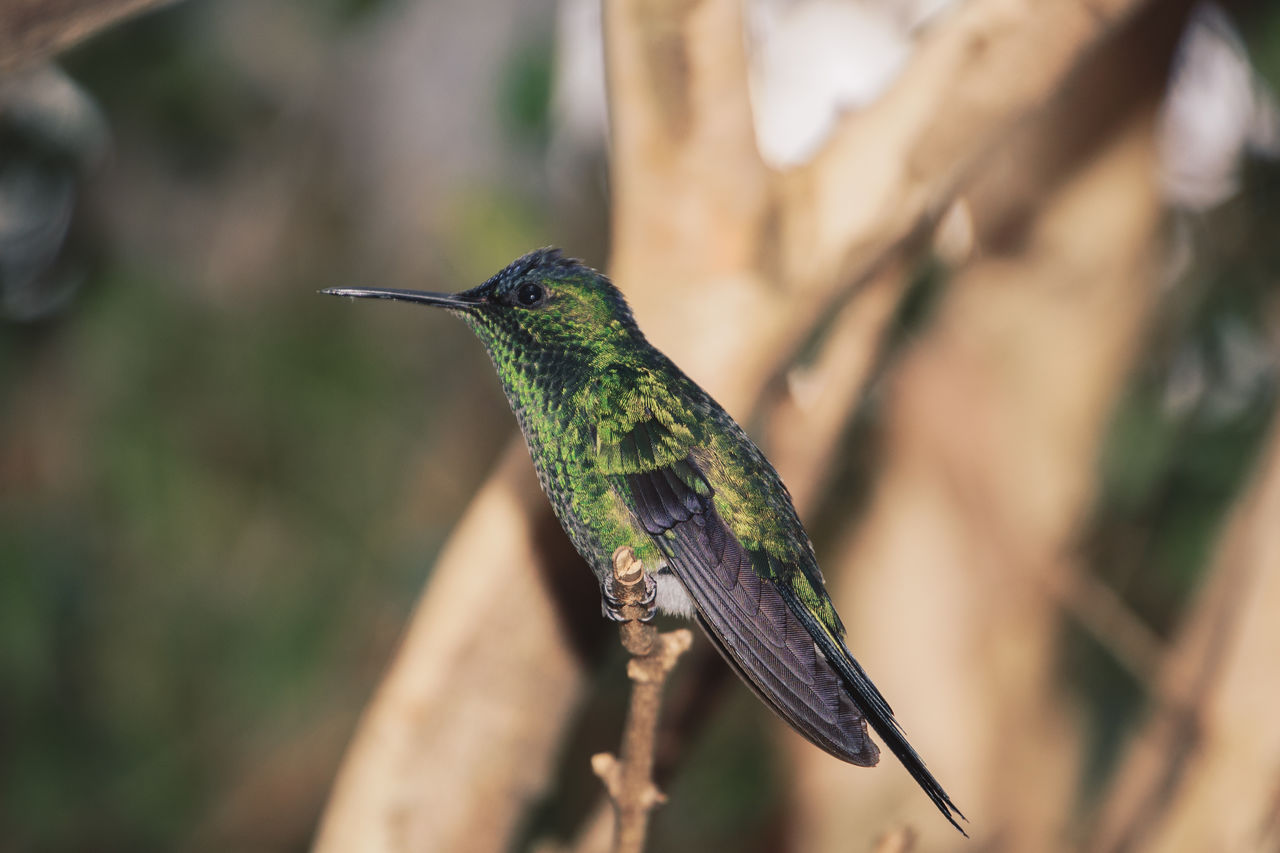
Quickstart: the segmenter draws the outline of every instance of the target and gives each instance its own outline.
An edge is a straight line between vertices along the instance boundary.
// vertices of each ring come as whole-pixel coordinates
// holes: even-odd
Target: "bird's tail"
[[[819,649],[844,683],[851,697],[862,711],[871,727],[952,825],[963,835],[968,836],[955,818],[968,821],[926,766],[921,758],[908,741],[890,706],[862,668],[840,639],[832,635],[789,589],[780,584],[779,588],[791,609],[803,623]]]

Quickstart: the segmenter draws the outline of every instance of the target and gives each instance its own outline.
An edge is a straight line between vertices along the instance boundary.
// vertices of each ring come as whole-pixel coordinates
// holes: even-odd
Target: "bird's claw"
[[[624,604],[615,592],[616,581],[611,577],[606,577],[601,589],[602,597],[602,615],[611,621],[619,623],[630,621],[629,617],[623,613]],[[644,597],[638,602],[645,610],[639,621],[646,623],[650,622],[656,614],[657,583],[649,573],[645,571],[643,575],[644,591]]]

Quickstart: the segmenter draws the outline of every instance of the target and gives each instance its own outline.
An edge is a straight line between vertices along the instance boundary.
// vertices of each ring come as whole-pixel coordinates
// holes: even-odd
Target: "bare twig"
[[[692,634],[687,628],[660,634],[651,623],[643,622],[644,568],[629,547],[624,546],[614,551],[613,560],[617,594],[623,603],[622,613],[629,619],[620,625],[621,643],[632,656],[628,664],[628,675],[634,684],[623,739],[620,760],[610,753],[598,753],[592,757],[592,769],[603,780],[613,805],[616,819],[613,850],[617,853],[639,853],[644,847],[649,811],[666,799],[652,780],[654,743],[663,686],[680,655],[691,646]]]

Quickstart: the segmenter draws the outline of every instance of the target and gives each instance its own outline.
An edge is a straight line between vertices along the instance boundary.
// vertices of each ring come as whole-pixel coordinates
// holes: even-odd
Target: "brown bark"
[[[538,545],[548,522],[545,500],[533,476],[524,447],[513,443],[492,479],[477,496],[441,556],[396,659],[361,722],[322,823],[316,845],[317,850],[504,850],[524,808],[543,790],[563,728],[577,702],[584,678],[550,576],[580,569]]]
[[[896,708],[913,740],[968,816],[974,838],[1008,850],[1051,850],[1069,846],[1081,732],[1055,680],[1060,617],[1065,609],[1141,678],[1149,678],[1163,648],[1106,589],[1094,584],[1072,557],[1073,535],[1092,497],[1098,443],[1154,299],[1153,262],[1161,210],[1153,179],[1152,109],[1179,21],[1146,16],[1097,53],[1043,115],[1017,131],[964,190],[975,224],[978,258],[951,281],[936,320],[894,377],[877,490],[869,514],[847,538],[838,560],[825,562],[850,632],[850,645]],[[919,829],[923,848],[940,849],[961,843],[904,773],[857,773],[797,745],[797,849],[821,851],[876,836],[886,819]]]
[[[937,323],[897,376],[887,430],[886,462],[869,515],[832,564],[839,608],[850,627],[849,645],[896,708],[913,740],[968,817],[975,840],[998,839],[1003,850],[1051,850],[1059,847],[1075,781],[1078,733],[1053,686],[1058,606],[1035,581],[1036,575],[1074,572],[1064,553],[1089,495],[1088,477],[1109,403],[1117,389],[1151,289],[1143,280],[1159,208],[1150,179],[1149,123],[1139,118],[1058,193],[1033,226],[1019,259],[994,258],[973,264],[954,281]],[[891,765],[871,774],[852,770],[798,746],[798,850],[837,850],[837,839],[875,838],[887,819],[915,827],[925,849],[959,848],[963,841],[940,819],[909,777]],[[1112,227],[1088,227],[1101,217]]]

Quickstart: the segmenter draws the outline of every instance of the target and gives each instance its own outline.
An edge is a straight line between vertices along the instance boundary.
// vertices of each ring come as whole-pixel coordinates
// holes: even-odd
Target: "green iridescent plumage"
[[[524,256],[477,288],[454,295],[342,288],[328,293],[415,301],[445,307],[471,326],[488,352],[524,434],[541,483],[569,537],[607,590],[614,549],[628,545],[657,579],[657,604],[675,610],[691,610],[723,656],[758,695],[802,734],[831,754],[858,765],[874,765],[879,751],[866,734],[868,721],[956,829],[957,809],[906,740],[887,703],[844,645],[844,628],[825,589],[811,545],[775,470],[732,418],[641,334],[622,295],[604,276],[549,249]]]

